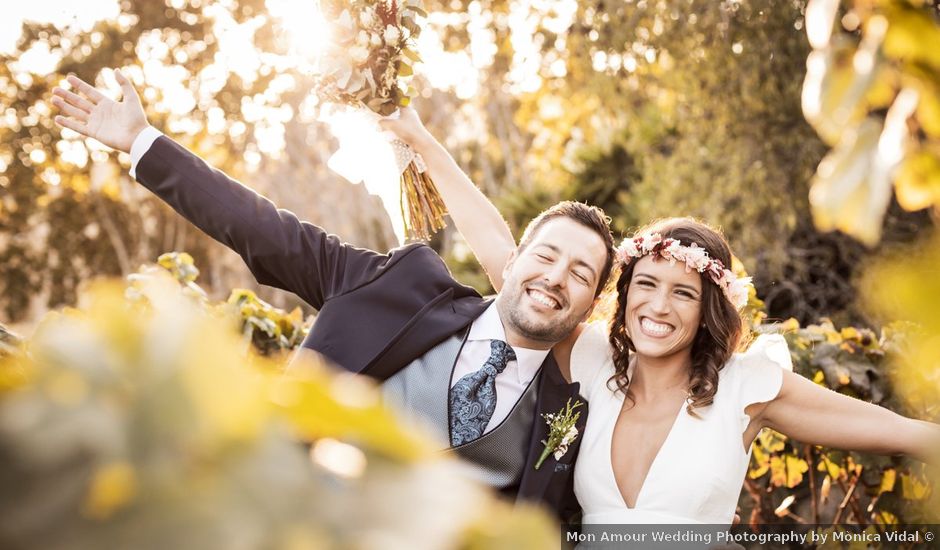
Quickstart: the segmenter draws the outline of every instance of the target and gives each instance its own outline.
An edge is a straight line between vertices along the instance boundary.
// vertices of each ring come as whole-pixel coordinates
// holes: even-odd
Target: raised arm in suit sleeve
[[[136,179],[180,214],[207,234],[239,254],[260,283],[290,291],[318,309],[329,299],[356,288],[372,280],[389,259],[387,255],[345,244],[316,225],[301,221],[291,212],[278,208],[269,200],[210,166],[197,156],[167,137],[163,136],[157,138],[136,165]]]

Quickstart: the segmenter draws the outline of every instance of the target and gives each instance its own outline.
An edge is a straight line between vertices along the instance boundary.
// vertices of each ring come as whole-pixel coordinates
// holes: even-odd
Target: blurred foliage
[[[890,328],[898,333],[898,337],[892,339],[896,344],[896,353],[891,356],[896,370],[895,383],[898,392],[904,396],[913,411],[922,411],[922,418],[937,420],[940,416],[940,316],[940,282],[937,277],[940,267],[940,235],[934,234],[905,250],[884,256],[868,270],[862,284],[870,307],[879,315],[886,319],[904,319],[905,323],[897,323]],[[940,491],[934,491],[932,495],[932,508],[940,514]],[[933,464],[935,480],[940,478],[940,464]]]
[[[184,252],[163,253],[158,259],[156,265],[146,265],[128,277],[130,284],[125,294],[130,300],[146,302],[144,288],[154,277],[168,272],[180,287],[182,293],[215,311],[219,317],[232,316],[238,319],[238,327],[246,343],[251,345],[256,353],[273,358],[283,358],[301,345],[312,325],[314,317],[305,318],[300,308],[296,307],[289,313],[262,300],[251,290],[234,288],[226,302],[212,306],[205,291],[196,283],[199,273],[192,256]]]
[[[252,345],[264,356],[295,349],[300,346],[309,331],[312,321],[306,323],[300,307],[296,307],[289,313],[274,307],[257,297],[254,292],[244,289],[234,289],[226,304],[235,307],[242,320],[242,334],[251,339]]]
[[[0,324],[0,357],[11,355],[19,352],[21,341],[17,335],[2,324]]]
[[[935,235],[919,242],[907,249],[885,256],[867,270],[862,285],[871,308],[884,319],[904,319],[907,323],[895,329],[901,335],[895,339],[899,352],[895,358],[902,376],[898,378],[899,389],[922,410],[940,416],[940,314],[940,281],[937,276],[940,271],[940,235]]]
[[[1,379],[14,370],[22,374],[17,385],[0,385],[0,544],[4,549],[35,548],[430,548],[543,548],[558,541],[546,515],[533,509],[511,507],[460,476],[458,465],[433,451],[438,447],[416,427],[400,423],[382,407],[378,390],[363,378],[334,372],[310,354],[299,357],[283,377],[283,364],[254,353],[245,354],[235,323],[220,323],[212,305],[203,303],[165,273],[153,272],[149,278],[134,280],[138,299],[126,300],[125,289],[113,283],[97,283],[82,294],[82,307],[48,314],[25,345],[26,354],[0,362]],[[308,452],[295,438],[312,441]]]
[[[881,529],[891,525],[937,522],[939,508],[926,505],[929,498],[936,498],[935,480],[921,463],[909,458],[879,456],[834,450],[800,443],[772,430],[764,430],[754,443],[751,463],[740,504],[744,519],[752,524],[790,522],[817,524],[851,523]],[[940,417],[940,400],[924,401],[905,391],[896,391],[896,385],[905,373],[895,363],[904,353],[898,346],[901,332],[895,327],[885,329],[880,336],[868,329],[852,327],[838,329],[827,320],[803,328],[792,318],[787,322],[763,327],[763,331],[783,332],[788,342],[795,372],[829,389],[885,407],[907,416],[935,420]]]
[[[803,111],[822,139],[833,148],[817,168],[810,196],[816,225],[825,230],[839,229],[871,246],[881,240],[883,219],[894,192],[900,205],[909,211],[940,205],[940,57],[935,46],[940,42],[940,5],[935,1],[913,0],[855,0],[848,2],[844,13],[837,0],[811,0],[807,9],[807,32],[814,49],[807,61],[807,73],[803,90]]]

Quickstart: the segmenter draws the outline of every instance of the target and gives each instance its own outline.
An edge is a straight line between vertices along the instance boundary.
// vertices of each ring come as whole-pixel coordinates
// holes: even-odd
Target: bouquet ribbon
[[[342,107],[337,109],[325,110],[320,118],[329,125],[340,146],[327,162],[330,168],[352,183],[363,183],[371,194],[379,196],[392,221],[393,226],[400,242],[406,237],[428,240],[433,232],[443,227],[444,206],[427,173],[427,166],[423,159],[413,148],[390,133],[382,131],[378,123],[383,117],[369,110]]]

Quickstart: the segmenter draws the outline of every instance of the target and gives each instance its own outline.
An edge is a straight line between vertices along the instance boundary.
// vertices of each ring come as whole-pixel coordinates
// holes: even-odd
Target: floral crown
[[[682,245],[678,239],[664,238],[658,233],[645,233],[631,238],[625,238],[617,248],[617,257],[621,262],[626,263],[633,259],[655,254],[669,261],[672,266],[677,262],[684,262],[687,272],[695,271],[706,274],[722,291],[734,307],[740,310],[747,304],[752,277],[738,277],[717,259],[710,258],[707,251],[693,242],[688,246]]]

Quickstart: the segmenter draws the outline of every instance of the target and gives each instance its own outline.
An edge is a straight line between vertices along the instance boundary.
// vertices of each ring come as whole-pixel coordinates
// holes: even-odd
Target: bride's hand
[[[410,107],[405,107],[400,109],[398,118],[386,117],[380,120],[379,123],[382,130],[389,131],[395,134],[398,138],[419,151],[420,151],[428,145],[434,143],[434,138],[422,123],[416,111]]]
[[[120,102],[112,100],[87,83],[75,76],[69,76],[67,80],[79,93],[75,93],[58,87],[54,88],[52,103],[61,110],[64,115],[55,116],[55,122],[59,125],[75,131],[87,137],[91,137],[112,148],[129,153],[135,138],[148,124],[139,96],[131,83],[119,70],[115,70],[115,76],[121,87],[123,97]]]

